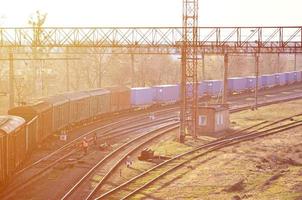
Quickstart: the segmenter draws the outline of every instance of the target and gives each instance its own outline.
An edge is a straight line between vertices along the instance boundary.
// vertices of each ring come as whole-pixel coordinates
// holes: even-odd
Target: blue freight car
[[[206,84],[203,80],[202,82],[199,82],[198,85],[198,95],[201,97],[205,95],[206,95]]]
[[[261,76],[258,76],[258,77],[256,80],[256,76],[249,76],[248,79],[247,83],[249,87],[253,90],[255,89],[257,84],[257,80],[258,80],[258,89],[264,89],[264,87],[263,80]]]
[[[273,75],[266,75],[268,74],[260,76],[261,82],[261,88],[270,88],[275,86],[275,76]]]
[[[250,76],[246,77],[246,90],[249,91],[254,90],[256,85],[256,77],[254,76]]]
[[[154,99],[153,100],[158,103],[169,102],[176,102],[180,100],[180,86],[178,85],[162,85],[158,86],[154,86],[153,89],[153,95]]]
[[[296,71],[297,73],[297,82],[301,82],[302,80],[302,71]]]
[[[217,96],[222,92],[223,86],[223,82],[220,80],[205,80],[204,83],[205,83],[206,91],[205,91],[208,95],[213,96]]]
[[[281,86],[286,85],[286,77],[284,73],[277,73],[273,75],[275,76],[275,82],[276,86]]]
[[[228,79],[228,91],[231,93],[240,93],[246,90],[246,86],[247,78],[245,77],[233,77]]]
[[[287,85],[292,84],[295,82],[295,76],[294,72],[285,72],[286,84],[289,84]]]
[[[299,71],[294,71],[292,72],[294,75],[294,82],[300,82],[301,80],[301,72]]]
[[[302,72],[300,71],[296,71],[297,75],[297,82],[301,82],[302,80]]]
[[[132,88],[131,91],[131,105],[137,107],[135,106],[151,105],[153,102],[153,88],[149,87],[141,87],[137,88]]]
[[[293,71],[290,73],[292,73],[291,77],[292,75],[292,83],[296,83],[297,81],[297,72]]]

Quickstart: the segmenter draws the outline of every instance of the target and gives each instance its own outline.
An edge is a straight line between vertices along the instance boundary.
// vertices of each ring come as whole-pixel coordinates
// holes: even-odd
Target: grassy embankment
[[[140,199],[146,196],[161,199],[231,199],[237,195],[242,198],[247,199],[297,199],[302,196],[302,132],[301,127],[287,132],[248,142],[243,143],[217,151],[194,161],[170,175],[167,175],[164,180],[159,181],[143,191],[144,194],[138,195],[131,199]],[[265,120],[273,121],[290,116],[295,114],[302,113],[302,100],[264,107],[256,111],[245,111],[231,115],[232,128],[239,129],[254,125]],[[190,146],[178,144],[171,136],[169,140],[161,141],[151,147],[157,154],[171,156],[184,152],[192,148]],[[135,161],[132,169],[126,169],[126,174],[130,175],[134,175],[150,167],[150,163]]]

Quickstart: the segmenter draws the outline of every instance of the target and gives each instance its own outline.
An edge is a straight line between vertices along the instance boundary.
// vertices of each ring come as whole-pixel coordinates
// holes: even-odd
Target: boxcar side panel
[[[31,152],[36,146],[38,142],[37,141],[37,135],[38,131],[37,122],[37,117],[27,123],[26,128],[26,150],[27,152]]]
[[[42,113],[43,127],[43,137],[45,138],[51,135],[52,131],[51,132],[52,128],[52,120],[53,122],[52,114],[53,110],[52,108],[46,111],[47,112]]]
[[[152,104],[153,100],[153,93],[152,88],[148,87],[144,88],[132,88],[131,91],[131,103],[133,106],[137,106],[148,105]]]
[[[233,78],[229,78],[228,81],[228,87],[230,92],[237,92],[237,93],[241,92],[245,90],[247,78],[243,77],[235,77]]]
[[[15,141],[16,146],[15,147],[16,155],[16,159],[15,164],[16,162],[16,167],[19,167],[21,165],[25,158],[26,154],[26,130],[24,125],[23,127],[19,129],[13,134],[15,138],[16,142]]]
[[[6,134],[0,132],[0,186],[2,186],[6,184],[7,178],[7,147],[6,138]]]
[[[111,101],[111,95],[109,92],[108,94],[102,95],[100,103],[100,112],[101,114],[105,113],[109,113],[111,109],[110,110],[111,104],[110,105]]]
[[[126,88],[128,89],[125,89],[119,93],[119,111],[124,110],[126,110],[130,108],[131,106],[131,94],[130,89]]]
[[[255,88],[256,82],[256,78],[252,76],[250,77],[245,78],[247,79],[246,82],[246,89],[249,90],[254,90]]]
[[[198,90],[199,96],[204,96],[206,93],[206,83],[203,81],[199,83],[198,86]]]
[[[8,142],[7,143],[8,159],[7,158],[8,162],[8,176],[11,176],[13,174],[14,170],[16,167],[16,138],[13,134],[9,134],[7,137]]]

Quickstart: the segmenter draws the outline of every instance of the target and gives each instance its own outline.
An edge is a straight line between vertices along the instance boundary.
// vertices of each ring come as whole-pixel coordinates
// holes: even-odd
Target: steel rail
[[[107,192],[101,196],[95,199],[102,199],[114,193],[129,184],[149,173],[160,168],[161,167],[171,163],[173,161],[188,155],[190,155],[206,148],[212,148],[204,152],[200,153],[197,155],[182,162],[162,173],[153,179],[149,181],[142,186],[129,193],[129,194],[121,199],[126,199],[132,196],[148,186],[160,178],[169,173],[189,162],[204,155],[222,148],[236,144],[246,141],[252,140],[261,137],[263,137],[289,130],[297,127],[302,126],[302,120],[298,121],[292,122],[288,124],[283,125],[259,132],[253,132],[243,135],[231,138],[223,138],[210,142],[190,151],[183,153],[152,168],[135,177],[113,189],[113,190]],[[282,120],[290,120],[290,118],[295,117],[302,116],[302,114],[297,114]],[[272,123],[273,126],[277,123]]]
[[[130,127],[125,127],[112,131],[113,126],[120,126],[120,125],[131,121],[136,120],[148,119],[148,114],[141,114],[143,115],[126,119],[126,120],[110,123],[104,126],[96,128],[74,139],[67,144],[63,146],[51,153],[16,173],[16,176],[20,176],[23,172],[24,173],[40,164],[44,164],[45,161],[51,160],[51,162],[44,167],[33,175],[22,180],[22,182],[18,182],[7,190],[4,191],[4,195],[8,196],[12,193],[25,187],[42,175],[58,163],[77,152],[80,151],[79,141],[84,137],[86,137],[98,131],[103,131],[99,137],[103,138],[107,138],[108,136],[112,137],[116,137],[125,134],[124,131],[135,131],[139,130],[143,126],[152,126],[160,124],[164,121],[165,122],[170,122],[176,119],[169,117],[160,118],[156,120],[145,122],[140,123]],[[166,115],[166,110],[161,110],[156,112]],[[92,142],[92,137],[87,141]],[[63,151],[69,151],[66,153]],[[147,117],[142,118],[143,116]],[[52,160],[53,157],[56,157]],[[168,109],[169,111],[172,109]],[[64,154],[62,157],[62,153]],[[105,129],[110,128],[107,130]],[[3,194],[0,195],[3,196]]]
[[[169,125],[165,125],[159,128],[154,129],[156,130],[149,131],[144,134],[137,137],[128,142],[116,149],[101,160],[88,171],[70,190],[66,192],[66,194],[60,199],[63,200],[68,199],[83,182],[87,180],[99,167],[112,158],[113,158],[115,157],[113,156],[122,151],[127,147],[151,134],[156,133],[159,131],[166,130],[162,132],[166,133],[166,131],[169,131],[175,129],[176,126],[174,125],[177,123],[173,122],[175,123],[170,123]],[[160,134],[158,134],[152,137],[151,140],[163,134],[161,131]],[[128,155],[124,156],[116,163],[119,164],[123,161],[122,160]],[[144,144],[151,141],[149,139],[142,144]],[[109,173],[112,173],[112,171],[115,167],[110,170],[109,169]],[[143,145],[139,145],[134,149],[136,149],[142,146]],[[108,172],[105,176],[106,178],[107,176]]]

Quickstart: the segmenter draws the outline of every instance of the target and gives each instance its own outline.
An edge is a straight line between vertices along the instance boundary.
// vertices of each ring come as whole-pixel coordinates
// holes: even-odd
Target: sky
[[[5,27],[15,27],[28,26],[28,19],[38,10],[48,14],[45,26],[64,26],[73,27],[77,26],[86,27],[92,26],[97,27],[120,26],[118,27],[139,26],[149,27],[152,26],[182,26],[182,0],[84,0],[0,0],[0,26]],[[302,0],[199,0],[199,26],[280,26],[293,25],[297,26],[302,25],[302,14],[301,10],[302,4]]]

